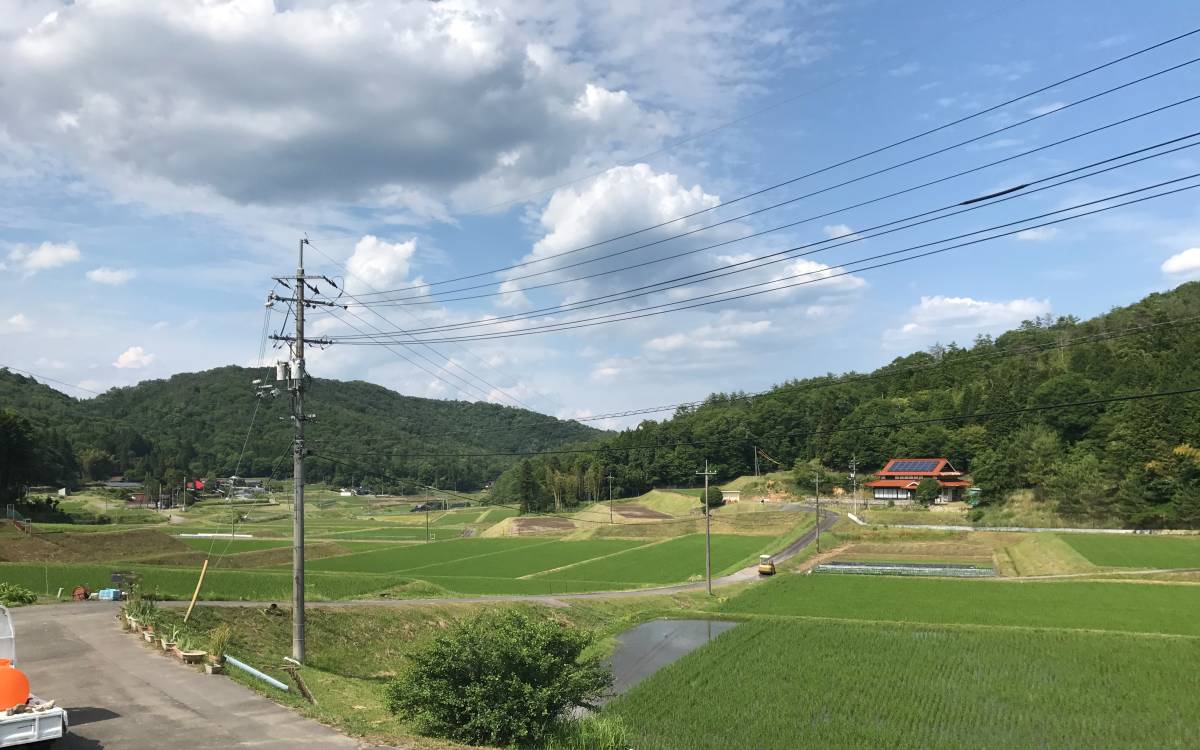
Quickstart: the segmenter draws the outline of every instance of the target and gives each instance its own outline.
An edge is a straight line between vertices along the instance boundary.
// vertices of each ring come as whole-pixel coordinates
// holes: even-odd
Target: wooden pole
[[[205,576],[209,561],[206,558],[203,563],[199,578],[188,608],[183,619],[186,624],[194,607],[198,597]]]

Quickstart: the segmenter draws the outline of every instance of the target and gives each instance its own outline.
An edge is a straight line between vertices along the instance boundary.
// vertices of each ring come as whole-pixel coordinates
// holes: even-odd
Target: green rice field
[[[1107,567],[1140,568],[1200,568],[1200,536],[1135,536],[1063,534],[1059,537],[1095,565]]]
[[[1200,586],[1139,584],[1122,582],[1085,581],[1009,582],[998,580],[981,581],[881,576],[842,576],[816,574],[805,576],[788,575],[749,590],[726,603],[722,609],[730,613],[812,617],[899,622],[1064,628],[1165,633],[1200,636]]]
[[[552,580],[588,581],[603,584],[637,583],[646,584],[663,584],[684,581],[704,574],[704,552],[705,538],[703,534],[692,534],[657,544],[643,546],[613,557],[586,563],[537,577]],[[712,534],[712,569],[714,576],[750,561],[772,541],[770,537]]]
[[[1200,704],[1200,679],[1193,666],[1200,661],[1200,639],[1174,639],[1115,634],[810,621],[771,618],[744,623],[652,676],[603,710],[624,718],[639,750],[755,748],[762,750],[889,748],[920,750],[1068,748],[1091,750],[1194,747]],[[763,588],[775,589],[777,599],[800,591]],[[970,587],[995,588],[988,583],[967,582]],[[831,580],[840,585],[853,582],[841,577]]]

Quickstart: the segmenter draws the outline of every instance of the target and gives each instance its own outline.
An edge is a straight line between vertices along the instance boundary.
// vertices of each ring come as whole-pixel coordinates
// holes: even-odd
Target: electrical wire
[[[380,294],[439,286],[523,267],[580,252],[631,237],[732,205],[797,182],[867,158],[969,121],[1139,56],[1200,33],[1200,28],[1196,28],[1127,54],[1012,98],[906,137],[858,154],[801,175],[736,197],[718,204],[648,226],[556,254],[520,263],[447,279],[376,292]],[[1072,103],[1071,107],[1197,62],[1193,59],[1153,73]],[[1020,122],[1022,124],[1063,111],[1065,106]],[[998,129],[982,137],[987,137],[1003,131]],[[1018,126],[1014,124],[1003,129]]]
[[[528,327],[517,331],[455,337],[419,339],[428,342],[495,340],[582,328],[655,316],[748,298],[911,261],[1013,235],[1021,232],[1055,225],[1196,188],[1200,185],[1191,185],[1057,219],[900,258],[855,269],[837,271],[828,267],[680,300],[605,315]],[[1198,177],[1200,173],[1193,174],[1079,204],[1066,208],[964,234],[874,255],[839,264],[839,268],[857,265],[970,236],[1117,199]],[[380,345],[381,341],[339,337],[332,341],[345,345]],[[813,279],[783,284],[779,282],[825,273]],[[764,285],[772,288],[758,289]]]
[[[1085,174],[1080,174],[1053,184],[1043,184],[1095,167],[1175,143],[1200,137],[1200,130],[1190,134],[1025,183],[1007,191],[1008,195],[984,202],[977,199],[961,201],[865,228],[848,235],[828,238],[779,251],[617,292],[512,314],[418,329],[408,329],[407,334],[416,334],[490,327],[533,318],[549,312],[573,311],[611,304],[645,295],[707,282],[714,279],[758,269],[797,258],[808,256],[923,225],[1022,198],[1088,178],[1195,147],[1200,143],[1192,143]]]
[[[889,171],[898,165],[847,180],[711,224],[614,252],[541,271],[444,291],[373,300],[360,304],[393,307],[440,304],[493,297],[557,286],[642,267],[734,244],[866,206],[942,183],[1037,153],[1198,100],[1200,95],[1193,95],[1035,148],[884,195],[720,242],[650,260],[562,280],[511,288],[506,285],[516,281],[554,274],[569,269],[609,259],[697,234],[784,206],[817,196]],[[453,297],[440,296],[486,288],[502,283],[506,287],[498,291]]]

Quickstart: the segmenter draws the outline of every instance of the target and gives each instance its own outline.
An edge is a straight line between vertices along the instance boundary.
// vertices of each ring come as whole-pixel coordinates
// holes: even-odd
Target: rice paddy
[[[1063,534],[1060,538],[1095,565],[1107,567],[1138,568],[1200,568],[1200,536],[1147,536]]]
[[[973,747],[1020,750],[1032,747],[1110,749],[1135,747],[1182,748],[1193,746],[1200,707],[1200,680],[1192,666],[1200,659],[1200,640],[1054,631],[1022,631],[769,619],[745,623],[654,675],[608,706],[603,713],[622,716],[641,750],[745,747],[786,750],[798,747],[950,749]]]

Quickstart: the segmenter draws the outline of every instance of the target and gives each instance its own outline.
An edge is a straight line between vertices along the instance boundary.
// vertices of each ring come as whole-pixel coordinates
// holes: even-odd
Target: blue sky
[[[881,269],[857,270],[853,260],[1006,223],[1200,171],[1198,146],[874,239],[858,239],[866,228],[1042,178],[1191,133],[1200,101],[861,208],[838,209],[1011,156],[1200,93],[1200,63],[1076,106],[1057,108],[1200,55],[1200,34],[923,138],[690,220],[567,256],[590,264],[557,272],[562,253],[718,204],[927,130],[1199,26],[1200,16],[1189,3],[723,2],[640,3],[296,2],[19,1],[0,21],[0,362],[95,391],[183,371],[257,362],[269,277],[293,271],[297,238],[311,238],[308,271],[342,277],[350,294],[407,288],[532,261],[533,265],[454,284],[418,288],[422,304],[350,310],[361,318],[314,315],[313,330],[335,338],[371,324],[389,330],[475,322],[604,295],[836,237],[849,244],[759,270],[579,311],[459,332],[477,334],[619,312],[799,274],[828,279],[739,301],[567,332],[392,348],[421,363],[420,370],[387,348],[335,345],[309,358],[313,375],[373,381],[413,395],[495,400],[572,418],[702,398],[712,391],[757,390],[794,377],[875,367],[909,351],[1004,330],[1041,314],[1089,316],[1200,276],[1196,192],[1183,193]],[[777,209],[638,250],[630,248],[863,177]],[[871,178],[869,173],[978,136],[977,141]],[[479,299],[446,301],[436,293],[487,282]],[[623,267],[724,241],[731,243],[632,270]],[[755,238],[745,236],[822,213],[830,215]],[[1046,116],[990,137],[983,134],[1039,114]]]

